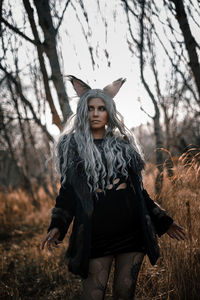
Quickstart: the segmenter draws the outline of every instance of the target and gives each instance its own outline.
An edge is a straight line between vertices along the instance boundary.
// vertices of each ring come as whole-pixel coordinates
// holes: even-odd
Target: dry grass
[[[33,299],[61,299],[66,300],[79,299],[81,287],[81,282],[80,278],[68,273],[63,257],[67,244],[69,233],[61,248],[57,250],[51,256],[47,251],[41,252],[40,245],[42,239],[45,233],[49,220],[50,210],[53,204],[41,191],[41,207],[40,211],[35,211],[23,191],[11,192],[8,194],[0,194],[0,201],[1,210],[0,229],[1,272],[0,293],[0,299],[14,299],[18,300]],[[175,174],[174,178],[170,180],[165,177],[162,195],[162,205],[167,211],[179,223],[186,228],[186,237],[185,241],[177,242],[171,239],[166,235],[160,239],[161,253],[161,257],[156,266],[152,267],[146,257],[139,276],[136,299],[170,299],[181,300],[186,299],[190,300],[195,299],[200,299],[200,258],[199,225],[200,221],[199,176],[199,170],[197,164],[185,167],[180,161],[175,170]],[[155,166],[149,165],[146,173],[145,182],[145,186],[153,197],[153,183],[155,175]],[[107,300],[111,299],[112,288],[111,285],[113,274],[111,271],[107,292]]]

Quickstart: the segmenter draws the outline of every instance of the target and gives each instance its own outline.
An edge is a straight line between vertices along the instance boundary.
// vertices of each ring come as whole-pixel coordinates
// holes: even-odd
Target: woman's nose
[[[98,109],[94,109],[94,116],[98,116],[99,112],[98,113]]]

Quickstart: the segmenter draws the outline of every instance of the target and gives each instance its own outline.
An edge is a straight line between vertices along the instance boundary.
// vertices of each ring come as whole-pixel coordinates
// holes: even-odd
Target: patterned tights
[[[98,258],[90,259],[89,270],[89,274],[87,278],[83,280],[83,292],[80,300],[104,300],[106,288],[113,259],[115,259],[115,266],[113,288],[113,300],[133,300],[137,281],[138,274],[145,254],[138,252],[129,252],[120,254],[107,256]]]

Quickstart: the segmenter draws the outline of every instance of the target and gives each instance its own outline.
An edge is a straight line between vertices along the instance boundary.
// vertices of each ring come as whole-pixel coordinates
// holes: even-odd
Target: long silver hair
[[[128,167],[130,164],[134,167],[136,172],[140,173],[144,166],[144,160],[140,149],[132,132],[124,125],[123,118],[119,112],[117,112],[115,103],[111,97],[101,89],[89,89],[81,96],[77,106],[77,113],[71,117],[60,136],[57,146],[57,157],[63,183],[67,180],[66,176],[67,172],[70,168],[75,167],[71,158],[70,147],[72,139],[75,141],[77,151],[81,162],[82,162],[90,191],[96,192],[100,187],[104,192],[109,184],[112,184],[114,179],[121,174],[126,180],[128,177]],[[105,134],[102,143],[102,147],[105,159],[105,161],[102,160],[102,155],[95,143],[92,133],[90,129],[88,109],[88,101],[93,98],[99,98],[103,100],[108,114],[108,122],[105,129]]]

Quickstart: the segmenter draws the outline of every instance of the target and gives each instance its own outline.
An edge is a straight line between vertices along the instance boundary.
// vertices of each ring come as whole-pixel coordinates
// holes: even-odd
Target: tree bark
[[[44,34],[45,39],[44,44],[44,50],[49,60],[50,66],[51,66],[52,76],[51,78],[54,84],[56,90],[59,103],[62,111],[63,116],[63,120],[65,123],[71,115],[72,111],[69,104],[69,99],[66,92],[62,74],[60,68],[60,66],[56,46],[56,31],[53,25],[49,4],[49,0],[33,0],[38,14],[39,22]],[[26,2],[26,0],[23,1]]]
[[[51,110],[53,122],[61,131],[62,128],[62,123],[60,118],[55,107],[50,89],[48,76],[44,60],[43,53],[42,45],[41,43],[35,22],[33,12],[33,10],[30,4],[29,0],[23,0],[24,6],[27,12],[32,31],[33,34],[36,42],[36,44],[38,55],[41,71],[43,78],[44,86],[46,95],[46,99],[48,102]]]

